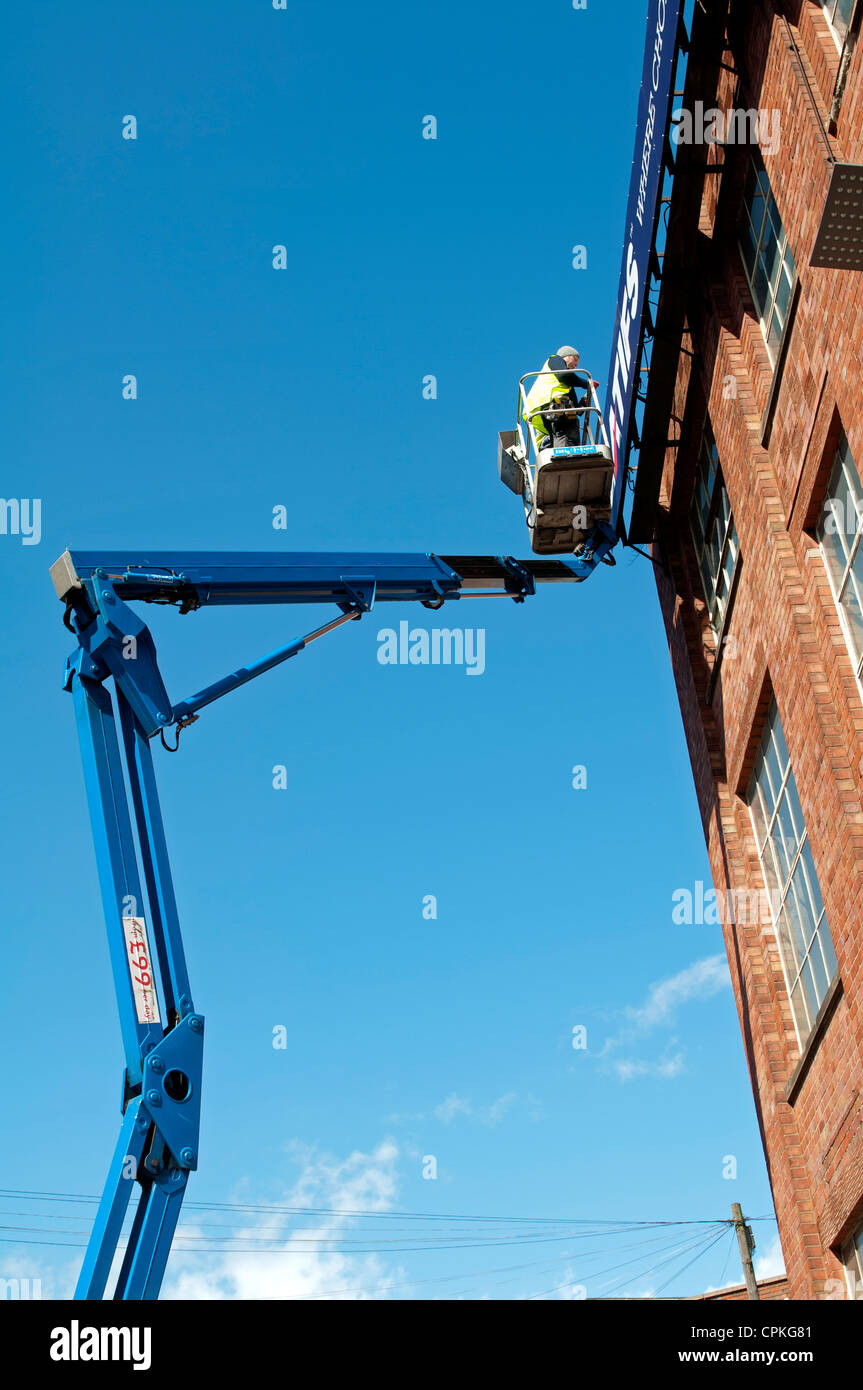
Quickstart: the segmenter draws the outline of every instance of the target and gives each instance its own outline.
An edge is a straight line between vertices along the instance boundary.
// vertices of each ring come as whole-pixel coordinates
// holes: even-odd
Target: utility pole
[[[752,1263],[752,1253],[755,1248],[755,1241],[750,1227],[744,1220],[740,1203],[733,1203],[731,1208],[734,1225],[736,1229],[748,1300],[758,1300],[760,1297]]]

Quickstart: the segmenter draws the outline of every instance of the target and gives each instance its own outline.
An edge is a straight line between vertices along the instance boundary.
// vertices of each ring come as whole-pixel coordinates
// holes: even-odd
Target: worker
[[[538,452],[551,447],[564,447],[581,442],[581,416],[545,415],[545,411],[577,406],[574,390],[579,381],[575,372],[581,356],[573,346],[565,345],[546,361],[528,393],[523,412],[523,418],[530,421],[534,430]]]

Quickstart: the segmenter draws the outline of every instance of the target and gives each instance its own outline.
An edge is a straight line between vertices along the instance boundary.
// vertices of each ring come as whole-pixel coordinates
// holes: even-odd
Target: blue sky
[[[100,1191],[116,1133],[122,1056],[71,702],[60,686],[69,643],[47,569],[63,548],[429,551],[530,554],[520,506],[496,479],[496,432],[513,422],[516,381],[565,340],[606,381],[644,36],[644,0],[576,11],[564,0],[522,5],[273,5],[238,3],[21,8],[9,18],[3,85],[6,178],[3,497],[42,499],[39,544],[0,535],[5,621],[3,866],[6,988],[0,1035],[15,1064],[5,1098],[4,1190],[88,1194]],[[485,630],[485,671],[379,664],[377,632],[404,617],[431,629],[435,614],[386,606],[205,712],[173,758],[155,753],[196,1005],[208,1018],[200,1169],[189,1190],[194,1201],[591,1220],[721,1220],[736,1199],[754,1216],[773,1209],[718,927],[673,925],[672,892],[710,878],[650,564],[628,553],[583,586],[544,590],[524,605],[467,600],[444,621]],[[336,1253],[324,1246],[303,1256],[184,1255],[170,1265],[165,1293],[274,1296],[401,1282],[397,1296],[532,1296],[556,1281],[530,1268],[496,1291],[493,1272],[508,1252]],[[145,611],[174,701],[321,622],[325,610]],[[69,1294],[81,1251],[7,1237],[0,1267]],[[667,1290],[684,1294],[739,1277],[724,1241]],[[0,1223],[39,1226],[27,1239],[49,1241],[46,1203],[6,1197]],[[556,1269],[591,1287],[564,1240]],[[573,245],[587,246],[587,270],[572,270]],[[120,137],[127,114],[137,117],[137,140]],[[437,140],[421,138],[426,115],[437,117]],[[573,766],[587,768],[587,788],[572,789]],[[137,377],[138,399],[121,396],[126,375]],[[437,919],[422,918],[426,894],[437,897]],[[276,506],[287,507],[287,530],[272,529]],[[437,399],[422,398],[426,375],[437,377]],[[277,244],[287,247],[287,269],[272,268]],[[575,1027],[587,1028],[587,1049],[572,1049]],[[421,1176],[426,1155],[437,1158],[437,1179]],[[756,1230],[764,1254],[775,1227]]]

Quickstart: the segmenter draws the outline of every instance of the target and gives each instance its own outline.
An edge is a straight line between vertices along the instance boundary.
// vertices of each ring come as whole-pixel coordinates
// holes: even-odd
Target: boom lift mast
[[[467,596],[508,597],[521,603],[543,582],[582,582],[603,556],[592,551],[562,559],[516,561],[509,556],[441,557],[430,554],[127,553],[67,551],[50,567],[55,588],[65,607],[64,621],[78,641],[66,664],[64,687],[73,694],[126,1062],[122,1098],[122,1124],[75,1293],[77,1299],[103,1298],[134,1185],[139,1185],[138,1200],[113,1293],[117,1300],[156,1299],[190,1173],[197,1169],[204,1021],[194,1007],[183,948],[149,741],[174,726],[176,738],[206,705],[299,653],[313,641],[370,611],[376,602],[419,602],[431,610]],[[207,605],[334,604],[340,613],[319,627],[173,705],[163,683],[150,630],[128,604],[133,601],[176,605],[185,614]],[[113,677],[113,699],[104,682]]]

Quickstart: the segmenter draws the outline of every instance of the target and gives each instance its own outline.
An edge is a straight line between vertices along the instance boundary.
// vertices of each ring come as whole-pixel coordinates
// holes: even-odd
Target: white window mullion
[[[860,499],[863,495],[863,487],[844,433],[838,445],[816,534],[821,549],[822,557],[861,696],[863,699],[863,631],[857,633],[843,601],[849,586],[860,610],[863,615],[863,599],[854,569],[861,541]]]
[[[799,1045],[802,1049],[835,971],[833,947],[819,883],[812,881],[815,871],[810,848],[806,862],[803,857],[809,841],[775,698],[768,713],[749,785],[747,800],[765,883],[769,889],[775,880],[778,892],[770,902],[785,987],[792,1005],[792,1015]],[[761,845],[754,807],[764,805],[766,837]],[[769,773],[768,749],[779,773],[777,787],[772,786]],[[774,845],[774,831],[781,838],[787,869]],[[783,812],[790,824],[791,839],[786,845],[782,818]],[[812,997],[807,993],[805,974],[808,968]],[[794,880],[802,863],[805,867],[800,882]],[[823,907],[817,913],[815,892]],[[830,944],[829,957],[825,942]]]

